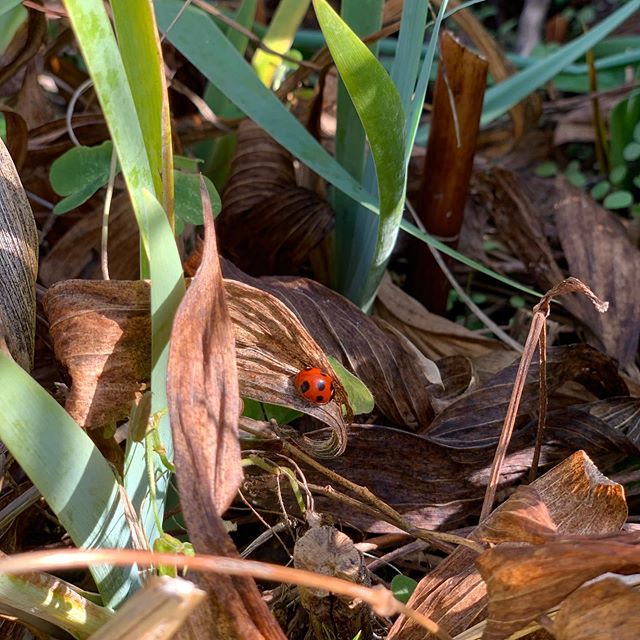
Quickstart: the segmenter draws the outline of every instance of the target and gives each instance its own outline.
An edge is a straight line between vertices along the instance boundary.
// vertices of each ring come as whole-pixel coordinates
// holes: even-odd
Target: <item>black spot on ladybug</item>
[[[316,402],[321,403],[323,403],[324,399],[325,398],[321,395],[317,395],[319,396],[316,396]]]
[[[316,387],[318,391],[324,391],[326,386],[325,381],[323,380],[318,380],[316,383]]]
[[[301,385],[300,386],[300,390],[303,394],[307,392],[310,388],[310,385],[308,381],[303,381]]]

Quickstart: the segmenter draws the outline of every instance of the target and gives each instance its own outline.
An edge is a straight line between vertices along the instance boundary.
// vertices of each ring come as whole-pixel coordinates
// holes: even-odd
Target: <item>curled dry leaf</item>
[[[570,595],[561,605],[553,625],[553,632],[556,640],[599,640],[603,638],[614,638],[618,640],[637,640],[640,624],[640,594],[624,584],[618,579],[609,578],[582,588]]]
[[[273,404],[284,404],[321,420],[331,427],[332,435],[326,442],[313,444],[309,439],[305,440],[316,454],[324,457],[341,454],[346,446],[346,431],[341,409],[343,403],[347,408],[347,418],[351,419],[351,411],[346,393],[323,351],[294,314],[279,299],[267,292],[234,280],[227,280],[225,286],[230,300],[229,309],[235,333],[241,396]],[[335,389],[335,401],[322,405],[313,404],[297,393],[294,384],[295,375],[307,366],[318,367],[333,377]]]
[[[4,144],[0,139],[0,273],[2,280],[2,294],[0,298],[0,331],[15,361],[26,370],[31,370],[34,355],[36,303],[35,284],[37,273],[38,238],[34,217],[30,206],[11,157]]]
[[[621,573],[631,573],[640,571],[640,545],[637,533],[616,537],[612,539],[582,539],[576,538],[556,541],[541,545],[517,545],[505,543],[487,551],[476,560],[476,564],[487,585],[489,597],[487,625],[482,640],[503,640],[560,602],[586,581],[608,572]]]
[[[205,188],[201,182],[206,235],[202,266],[184,297],[175,317],[172,331],[168,365],[167,392],[175,452],[176,475],[180,491],[182,509],[191,541],[198,553],[238,557],[238,553],[224,528],[221,516],[233,499],[243,476],[238,438],[239,398],[233,327],[227,305],[216,245],[212,212]],[[279,628],[250,577],[201,574],[197,578],[198,583],[208,592],[207,607],[199,609],[191,615],[182,633],[195,637],[207,637],[213,628],[222,637],[231,639],[252,638],[284,638]]]
[[[397,425],[414,430],[429,424],[433,415],[430,400],[430,384],[440,381],[435,364],[427,360],[396,333],[384,333],[370,318],[354,305],[338,294],[316,282],[300,278],[267,278],[253,279],[227,263],[224,272],[231,278],[235,278],[268,292],[279,299],[300,318],[309,332],[326,353],[334,357],[351,370],[363,381],[372,393],[379,409]],[[435,378],[430,380],[426,376],[426,372]]]
[[[640,270],[640,251],[631,241],[623,227],[614,214],[606,210],[581,191],[565,186],[566,197],[555,205],[556,223],[559,236],[571,273],[588,283],[596,293],[611,304],[609,315],[602,317],[586,300],[577,300],[581,313],[580,317],[602,342],[607,353],[618,360],[622,366],[628,365],[636,356],[640,335],[640,290],[637,285],[637,277]]]
[[[223,253],[243,270],[256,276],[266,274],[294,272],[308,260],[310,252],[321,242],[334,225],[334,215],[329,205],[314,192],[297,186],[292,156],[263,130],[250,120],[244,120],[238,128],[236,154],[232,163],[230,177],[222,197],[223,209],[217,221]]]
[[[515,494],[496,510],[469,536],[477,540],[490,539],[503,542],[508,540],[522,544],[522,540],[545,539],[555,527],[560,535],[604,535],[618,532],[626,519],[627,511],[622,487],[603,476],[584,452],[579,451],[536,480],[525,493]],[[483,617],[487,603],[487,589],[474,565],[477,555],[467,548],[458,548],[433,571],[422,579],[408,604],[441,624],[452,634],[460,633]],[[416,624],[401,616],[390,630],[388,640],[422,640],[425,634]],[[540,549],[541,545],[525,547],[531,549]]]
[[[504,369],[481,387],[472,391],[451,404],[435,419],[424,433],[429,439],[446,446],[461,448],[481,447],[498,441],[519,363],[514,363]],[[550,393],[568,380],[576,380],[592,392],[602,396],[626,394],[628,390],[611,359],[587,345],[576,345],[568,347],[555,347],[548,350],[547,361],[547,388]],[[518,412],[520,424],[526,421],[526,415],[538,408],[538,378],[539,364],[534,362],[530,368]]]
[[[56,358],[66,369],[72,382],[65,404],[66,411],[84,428],[97,428],[112,424],[128,415],[133,400],[141,393],[150,377],[151,346],[150,342],[149,285],[141,281],[104,281],[66,280],[56,284],[47,291],[44,300],[44,309],[49,321],[49,329]]]

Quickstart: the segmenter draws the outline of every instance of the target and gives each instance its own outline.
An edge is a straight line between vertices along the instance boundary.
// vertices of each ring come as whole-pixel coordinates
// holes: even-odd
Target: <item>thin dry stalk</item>
[[[491,512],[494,502],[499,478],[513,430],[527,375],[536,347],[540,346],[540,376],[545,379],[546,359],[546,319],[550,312],[550,303],[553,298],[570,293],[581,293],[588,297],[600,313],[606,312],[609,303],[601,301],[586,285],[577,278],[569,277],[550,289],[533,310],[532,322],[516,376],[513,389],[497,447],[481,512],[480,521],[485,520]],[[539,450],[542,443],[547,401],[546,380],[540,383],[540,407],[536,445],[531,471],[535,475],[539,458]]]

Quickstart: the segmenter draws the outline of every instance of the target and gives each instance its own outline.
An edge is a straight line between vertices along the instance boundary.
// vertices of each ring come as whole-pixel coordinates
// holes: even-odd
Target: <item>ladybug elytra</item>
[[[309,401],[315,404],[327,404],[333,399],[335,392],[334,384],[332,377],[317,367],[307,367],[297,373],[294,380],[294,384],[299,394]]]

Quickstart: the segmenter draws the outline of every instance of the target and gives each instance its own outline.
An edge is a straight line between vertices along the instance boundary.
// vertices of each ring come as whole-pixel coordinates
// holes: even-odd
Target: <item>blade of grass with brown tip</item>
[[[169,356],[167,393],[175,450],[175,464],[183,511],[191,541],[198,552],[237,557],[237,552],[222,523],[221,515],[231,503],[243,478],[237,430],[240,411],[240,401],[233,329],[226,300],[217,250],[212,212],[206,189],[201,181],[205,226],[205,243],[202,263],[176,314],[173,326]],[[213,628],[221,636],[230,640],[244,638],[284,638],[278,625],[263,601],[252,579],[245,576],[212,578],[202,575],[197,581],[209,594],[206,607],[201,607],[189,617],[186,630],[194,637],[207,637]]]

